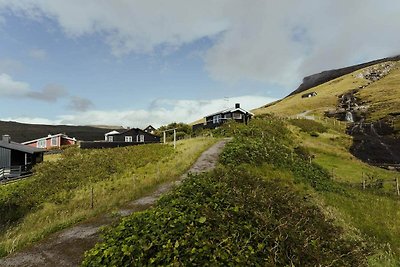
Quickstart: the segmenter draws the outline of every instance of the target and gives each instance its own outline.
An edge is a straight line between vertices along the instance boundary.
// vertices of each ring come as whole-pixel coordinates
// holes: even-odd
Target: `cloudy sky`
[[[139,0],[0,0],[0,119],[35,123],[70,124],[102,124],[141,127],[151,124],[158,126],[175,121],[191,122],[205,115],[240,102],[244,108],[255,108],[288,94],[298,86],[304,76],[327,69],[336,68],[388,56],[400,54],[400,0],[302,0]]]

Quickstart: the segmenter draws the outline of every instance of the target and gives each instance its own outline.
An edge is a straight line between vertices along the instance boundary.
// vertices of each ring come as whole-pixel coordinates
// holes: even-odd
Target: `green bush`
[[[358,243],[342,239],[342,229],[333,225],[317,207],[305,200],[292,184],[275,179],[265,180],[250,173],[241,168],[233,169],[219,169],[211,173],[190,177],[171,193],[161,198],[154,209],[132,215],[113,228],[109,228],[104,234],[103,241],[85,254],[83,266],[218,266],[329,266],[361,266],[366,264],[362,246]]]

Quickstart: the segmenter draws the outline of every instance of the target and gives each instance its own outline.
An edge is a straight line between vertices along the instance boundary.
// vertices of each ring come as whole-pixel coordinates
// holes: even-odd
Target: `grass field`
[[[190,167],[201,153],[217,140],[210,138],[194,138],[196,139],[178,141],[176,152],[168,145],[150,145],[110,150],[104,150],[108,157],[113,157],[112,150],[117,154],[122,152],[135,154],[137,149],[143,163],[139,165],[123,164],[122,169],[118,170],[118,164],[109,176],[101,172],[97,175],[96,164],[99,168],[101,163],[95,161],[102,152],[101,150],[69,153],[64,153],[62,161],[77,164],[74,168],[79,171],[80,167],[87,170],[93,177],[86,177],[88,181],[74,179],[73,172],[69,178],[64,174],[58,177],[64,177],[62,181],[57,181],[59,190],[52,192],[38,189],[28,195],[23,192],[32,192],[28,190],[36,183],[47,179],[46,175],[57,179],[57,173],[64,173],[71,170],[70,164],[52,166],[60,162],[51,161],[45,162],[42,168],[38,168],[37,173],[29,179],[0,187],[0,198],[3,206],[24,204],[34,201],[42,201],[36,205],[32,205],[31,210],[21,209],[20,219],[6,225],[2,225],[0,237],[0,254],[4,256],[44,237],[51,233],[103,212],[110,212],[125,203],[138,198],[153,190],[158,184],[176,179]],[[90,208],[92,187],[94,192],[94,209]],[[36,192],[48,195],[42,199],[38,196],[31,196]],[[81,166],[77,165],[92,161],[93,165]],[[143,153],[151,151],[154,156],[148,157]],[[132,158],[131,161],[136,162],[138,158]],[[15,199],[15,194],[19,194],[18,199]],[[10,203],[13,198],[14,202]]]

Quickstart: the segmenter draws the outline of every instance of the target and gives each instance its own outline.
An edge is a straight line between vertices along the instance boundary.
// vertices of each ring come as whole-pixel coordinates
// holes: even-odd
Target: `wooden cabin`
[[[138,128],[132,128],[119,133],[108,134],[107,137],[107,141],[110,142],[119,142],[138,143],[159,143],[160,141],[160,137],[154,135]]]
[[[160,143],[160,137],[144,131],[138,128],[132,128],[121,132],[115,131],[109,132],[105,134],[105,141],[95,141],[91,142],[83,141],[80,142],[80,148],[85,149],[111,148],[131,146],[136,145],[152,143]]]
[[[40,149],[17,143],[11,141],[10,135],[3,135],[0,144],[0,180],[5,178],[16,177],[30,173],[33,166],[38,163],[42,162],[43,160],[44,149]]]
[[[145,132],[149,133],[154,134],[156,130],[152,125],[147,126],[144,130]]]
[[[233,120],[237,122],[247,124],[254,115],[254,114],[240,107],[240,103],[236,103],[234,108],[225,109],[225,110],[208,115],[205,117],[205,121],[202,123],[197,124],[193,125],[193,129],[194,131],[200,129],[213,129],[218,127],[224,123],[230,120]]]

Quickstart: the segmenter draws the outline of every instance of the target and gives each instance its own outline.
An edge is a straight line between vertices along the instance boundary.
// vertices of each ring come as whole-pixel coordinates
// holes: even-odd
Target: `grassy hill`
[[[292,120],[276,118],[271,116],[259,116],[246,125],[231,122],[214,131],[214,135],[233,136],[233,141],[228,144],[221,155],[219,167],[211,173],[189,177],[171,193],[163,197],[154,209],[129,216],[117,226],[105,230],[104,239],[86,254],[83,266],[171,265],[178,266],[196,265],[231,266],[399,266],[400,250],[398,200],[393,182],[394,172],[370,166],[353,157],[348,151],[352,138],[343,133],[345,128],[309,120]]]
[[[100,140],[104,140],[104,134],[111,131],[110,129],[93,127],[89,126],[80,126],[58,125],[50,125],[28,124],[24,123],[12,122],[0,121],[0,135],[6,134],[10,135],[12,140],[16,142],[22,142],[32,140],[46,136],[49,134],[53,134],[64,133],[71,137],[74,137],[78,140],[87,141]]]
[[[188,140],[178,140],[176,151],[168,144],[153,144],[120,148],[91,150],[81,150],[77,148],[68,148],[61,156],[46,160],[35,167],[33,176],[26,179],[0,186],[0,258],[46,237],[51,233],[102,213],[111,213],[130,201],[137,199],[153,191],[160,184],[178,179],[195,161],[203,151],[217,141],[211,138],[195,138]],[[91,188],[95,192],[93,209],[91,207]]]
[[[400,112],[400,63],[396,62],[390,73],[386,76],[378,81],[372,82],[364,78],[360,78],[359,74],[368,69],[369,67],[358,70],[346,75],[339,77],[315,87],[310,88],[300,93],[289,96],[281,100],[263,107],[253,110],[256,115],[271,113],[281,116],[294,116],[305,111],[310,111],[310,113],[322,116],[325,111],[335,109],[339,101],[338,97],[352,90],[361,87],[365,87],[356,94],[361,100],[370,106],[367,118],[371,120],[378,120],[390,114],[396,114]],[[309,98],[302,98],[301,95],[306,93],[317,92],[317,96]]]

